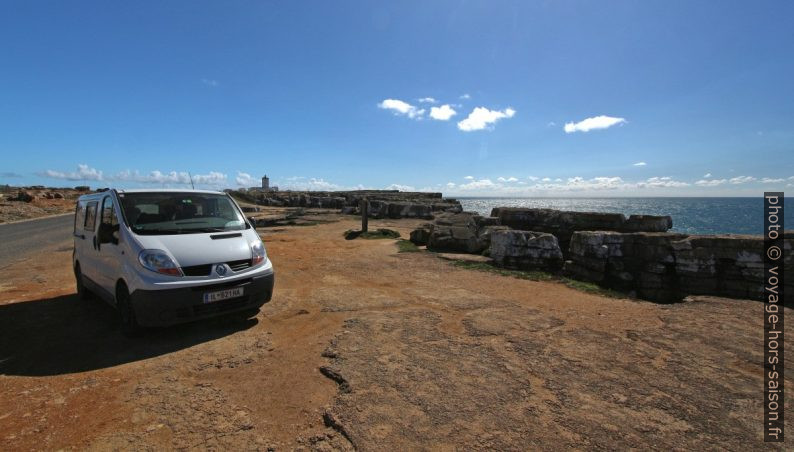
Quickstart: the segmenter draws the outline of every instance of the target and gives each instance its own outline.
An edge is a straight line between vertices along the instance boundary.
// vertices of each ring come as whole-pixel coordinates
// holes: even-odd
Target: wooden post
[[[361,232],[368,232],[368,210],[369,204],[367,198],[361,200],[359,205],[359,209],[361,213]]]

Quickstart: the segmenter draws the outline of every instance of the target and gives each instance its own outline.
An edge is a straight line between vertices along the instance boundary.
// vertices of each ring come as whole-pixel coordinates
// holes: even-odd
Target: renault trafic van
[[[249,316],[254,315],[262,305],[271,299],[274,283],[274,270],[259,235],[246,219],[237,203],[226,193],[196,190],[108,190],[82,196],[77,201],[74,220],[74,242],[73,265],[78,295],[82,297],[95,293],[118,309],[123,331],[128,334],[136,332],[140,326],[164,326],[234,312]]]

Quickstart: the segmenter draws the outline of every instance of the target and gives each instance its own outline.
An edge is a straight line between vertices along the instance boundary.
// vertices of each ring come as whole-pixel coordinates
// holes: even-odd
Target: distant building
[[[276,192],[279,190],[278,186],[270,186],[270,180],[266,175],[261,178],[261,187],[259,186],[255,187],[251,187],[246,190],[249,192]]]

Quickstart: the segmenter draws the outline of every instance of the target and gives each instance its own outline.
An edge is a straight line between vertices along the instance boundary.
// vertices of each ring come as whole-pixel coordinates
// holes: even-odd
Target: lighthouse
[[[269,191],[270,188],[269,183],[269,178],[265,175],[264,175],[261,180],[261,187],[263,191]]]

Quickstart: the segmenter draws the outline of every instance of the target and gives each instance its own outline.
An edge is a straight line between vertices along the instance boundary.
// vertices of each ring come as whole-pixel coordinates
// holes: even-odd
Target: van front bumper
[[[274,284],[274,273],[215,284],[160,290],[135,290],[130,296],[130,301],[139,325],[146,327],[165,326],[222,315],[228,313],[257,309],[271,300]],[[229,289],[237,287],[243,287],[243,296],[209,303],[203,303],[203,297],[205,293]]]

